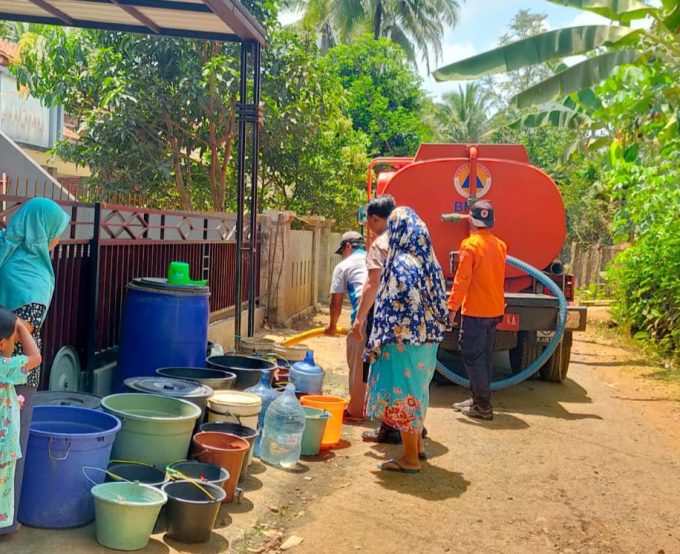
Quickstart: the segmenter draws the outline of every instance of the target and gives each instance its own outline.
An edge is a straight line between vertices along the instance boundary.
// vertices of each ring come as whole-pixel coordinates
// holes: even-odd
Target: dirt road
[[[630,372],[654,370],[639,354],[621,349],[592,331],[576,340],[569,380],[562,385],[531,381],[495,395],[496,418],[493,422],[478,424],[451,411],[450,403],[465,398],[464,390],[452,386],[434,387],[427,425],[431,438],[426,445],[431,458],[419,476],[397,475],[378,471],[375,464],[395,451],[393,447],[371,446],[360,441],[362,426],[347,427],[345,438],[352,446],[338,451],[323,463],[309,462],[310,472],[298,478],[284,502],[291,504],[283,517],[271,513],[266,521],[286,527],[286,536],[297,535],[305,540],[294,552],[460,552],[537,553],[680,552],[680,404],[674,387],[632,377]],[[324,338],[314,344],[327,368],[338,367],[331,361],[341,353],[341,340]],[[336,345],[322,346],[335,340]]]
[[[304,541],[289,551],[302,554],[320,552],[422,553],[441,552],[528,553],[680,553],[680,386],[653,378],[665,373],[638,352],[618,347],[616,341],[592,330],[575,341],[569,380],[561,386],[533,380],[495,395],[496,420],[480,424],[453,413],[450,403],[464,398],[465,390],[450,386],[434,386],[427,425],[431,437],[426,444],[431,458],[419,475],[398,475],[377,471],[376,463],[395,452],[394,447],[374,446],[361,442],[361,432],[371,424],[346,426],[342,447],[314,460],[305,460],[303,471],[293,474],[255,464],[254,473],[245,483],[246,499],[242,504],[225,506],[210,544],[187,546],[155,536],[145,553],[276,552],[281,541],[295,535]],[[94,544],[92,525],[82,529],[56,532],[25,529],[14,538],[0,542],[0,552],[23,554],[59,549],[75,554],[107,551]],[[343,338],[319,338],[310,343],[328,374],[326,386],[329,392],[343,391],[345,378]]]

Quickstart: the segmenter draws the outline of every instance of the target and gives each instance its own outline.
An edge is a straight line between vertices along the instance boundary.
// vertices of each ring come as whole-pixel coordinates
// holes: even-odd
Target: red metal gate
[[[213,315],[233,309],[235,302],[236,243],[235,238],[235,218],[228,214],[189,213],[155,210],[107,204],[90,204],[61,200],[56,200],[72,218],[71,224],[52,256],[56,281],[54,297],[43,330],[43,356],[45,370],[41,378],[41,389],[49,384],[49,370],[56,354],[65,345],[73,346],[78,352],[82,367],[93,369],[96,355],[109,351],[117,346],[120,329],[121,313],[127,283],[138,277],[165,277],[170,261],[184,261],[190,264],[193,279],[207,279],[211,290],[210,307]],[[12,215],[28,197],[0,195],[0,227],[5,227]],[[248,255],[243,258],[243,278],[248,279]],[[258,242],[255,271],[259,273],[259,246]],[[246,300],[248,290],[244,290],[242,302]]]

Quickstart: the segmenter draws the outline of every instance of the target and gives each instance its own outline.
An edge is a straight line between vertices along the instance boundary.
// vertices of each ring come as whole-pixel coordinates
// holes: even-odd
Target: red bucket
[[[239,480],[244,459],[248,452],[250,445],[247,440],[232,434],[216,432],[199,432],[193,438],[193,455],[201,462],[213,464],[225,468],[229,473],[229,478],[222,484],[226,494],[225,503],[233,500],[237,484]]]

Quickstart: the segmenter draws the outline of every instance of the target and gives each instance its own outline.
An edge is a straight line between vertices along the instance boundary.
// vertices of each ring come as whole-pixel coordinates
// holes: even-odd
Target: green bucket
[[[111,458],[121,460],[132,460],[149,464],[162,469],[176,461],[186,459],[196,421],[201,416],[201,409],[193,403],[172,397],[140,393],[124,393],[107,396],[103,399],[101,405],[104,410],[118,417],[122,422],[122,426],[113,445]]]
[[[306,456],[314,456],[319,454],[322,440],[326,425],[331,415],[328,411],[320,409],[308,407],[304,407],[305,415],[305,426],[302,438],[301,455]]]
[[[146,547],[148,543],[161,508],[167,501],[167,496],[165,492],[149,485],[125,482],[110,482],[94,486],[91,491],[95,501],[96,533],[97,542],[110,549],[128,551],[139,550]]]

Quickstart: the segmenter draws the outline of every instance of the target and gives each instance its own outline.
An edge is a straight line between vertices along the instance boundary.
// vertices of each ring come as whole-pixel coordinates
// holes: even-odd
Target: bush
[[[677,218],[665,225],[659,225],[647,230],[631,247],[618,254],[607,271],[608,282],[612,285],[614,294],[613,317],[618,323],[627,327],[637,339],[652,339],[667,353],[677,353],[680,348],[680,223]]]

